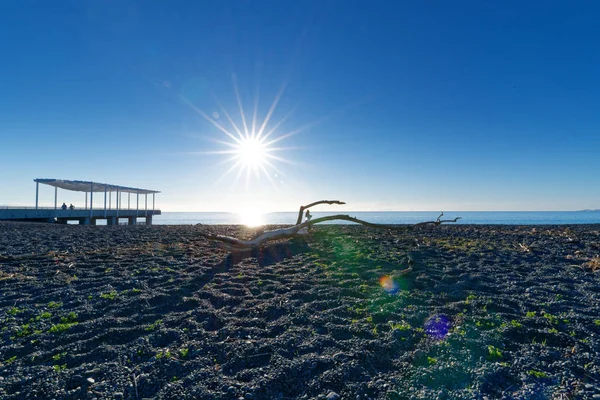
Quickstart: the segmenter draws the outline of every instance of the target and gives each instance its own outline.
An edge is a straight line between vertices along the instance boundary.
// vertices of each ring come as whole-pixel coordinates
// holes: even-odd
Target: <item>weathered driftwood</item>
[[[341,205],[346,204],[345,202],[336,200],[321,200],[309,204],[305,206],[300,206],[298,217],[296,222],[296,226],[302,223],[302,221],[304,210],[306,210],[316,205],[323,204],[337,204]]]
[[[293,226],[264,232],[249,240],[243,240],[228,236],[220,235],[216,235],[209,232],[199,232],[199,235],[213,241],[217,241],[221,247],[231,251],[236,251],[247,250],[259,247],[268,242],[277,240],[288,239],[305,235],[307,229],[316,224],[327,221],[336,220],[340,220],[354,222],[369,227],[396,230],[408,230],[418,226],[429,225],[439,225],[443,223],[447,223],[456,222],[460,217],[450,220],[441,220],[443,213],[434,221],[430,221],[409,225],[392,225],[371,223],[363,220],[346,215],[341,214],[311,219],[297,224]],[[298,219],[301,221],[304,210],[318,204],[345,204],[344,202],[333,200],[322,200],[305,206],[301,206]]]

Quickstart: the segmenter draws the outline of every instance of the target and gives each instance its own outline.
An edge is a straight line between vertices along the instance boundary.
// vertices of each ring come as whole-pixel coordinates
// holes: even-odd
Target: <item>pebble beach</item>
[[[231,254],[197,234],[202,231],[248,239],[256,234],[256,229],[233,225],[191,226],[93,226],[0,222],[0,399],[355,399],[599,399],[600,391],[600,225],[454,225],[428,226],[402,231],[347,225],[315,226],[309,238],[273,243],[252,251]]]

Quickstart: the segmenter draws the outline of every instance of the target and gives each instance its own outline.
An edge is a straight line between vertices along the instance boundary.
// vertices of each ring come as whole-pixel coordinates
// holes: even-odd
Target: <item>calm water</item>
[[[511,225],[530,224],[600,224],[600,211],[576,211],[574,212],[445,212],[443,219],[452,219],[458,216],[463,217],[458,223],[465,224],[507,224]],[[217,212],[164,212],[161,216],[154,216],[153,223],[171,225],[184,224],[240,224],[245,223],[239,215],[231,213]],[[440,213],[434,212],[339,212],[339,214],[345,214],[374,223],[393,224],[411,224],[426,221],[435,220]],[[297,217],[297,212],[279,212],[262,215],[261,222],[265,224],[294,224]],[[333,215],[338,213],[318,212],[312,212],[313,218],[329,215]],[[336,221],[332,223],[346,223],[343,221]]]

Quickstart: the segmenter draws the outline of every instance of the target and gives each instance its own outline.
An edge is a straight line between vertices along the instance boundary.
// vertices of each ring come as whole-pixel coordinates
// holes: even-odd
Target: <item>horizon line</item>
[[[578,209],[574,210],[441,210],[443,211],[437,210],[340,210],[339,213],[368,212],[379,212],[383,213],[394,212],[399,212],[416,213],[420,212],[435,213],[455,213],[466,212],[470,213],[477,212],[600,212],[600,209]],[[161,210],[162,212],[195,213],[222,213],[239,214],[235,211],[176,211]],[[263,214],[280,213],[298,213],[299,209],[293,211],[289,210],[287,211],[270,211]],[[316,212],[322,212],[333,213],[336,211],[313,211]]]

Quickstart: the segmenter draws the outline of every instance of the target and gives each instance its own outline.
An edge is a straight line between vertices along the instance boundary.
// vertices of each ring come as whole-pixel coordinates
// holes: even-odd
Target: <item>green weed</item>
[[[25,324],[20,327],[20,329],[16,332],[16,336],[19,337],[25,337],[31,335],[32,333],[31,329],[29,324]]]
[[[24,311],[23,309],[20,309],[16,307],[11,307],[7,312],[7,314],[15,316],[13,315],[15,315]]]
[[[543,317],[547,319],[551,324],[558,324],[558,318],[555,316],[549,313],[547,313],[544,311],[542,311],[542,313]]]
[[[527,372],[530,376],[534,376],[535,378],[542,379],[547,378],[549,377],[547,373],[541,371],[537,371],[537,370],[532,369]]]
[[[487,359],[491,361],[502,358],[502,353],[500,349],[492,345],[488,345],[488,352]]]
[[[64,324],[73,323],[77,322],[77,314],[74,312],[70,312],[65,316],[61,317],[61,318],[60,322]]]
[[[158,329],[163,323],[163,320],[157,320],[152,324],[146,327],[145,329],[146,331],[150,331]]]
[[[74,322],[70,323],[62,323],[53,325],[50,329],[49,332],[58,334],[63,332],[66,331],[72,327],[72,326],[77,325],[77,322]]]
[[[389,321],[388,323],[391,329],[393,330],[406,331],[411,329],[411,325],[405,322],[394,323],[393,321]]]
[[[118,295],[119,294],[115,291],[111,291],[113,292],[99,294],[101,295],[99,296],[103,299],[114,301]]]
[[[63,365],[54,365],[53,368],[55,372],[60,372],[64,370],[65,370],[67,365],[65,364],[61,364]]]
[[[167,349],[165,352],[161,351],[156,354],[156,358],[158,359],[167,358],[171,358],[172,356],[170,352],[171,351]]]

